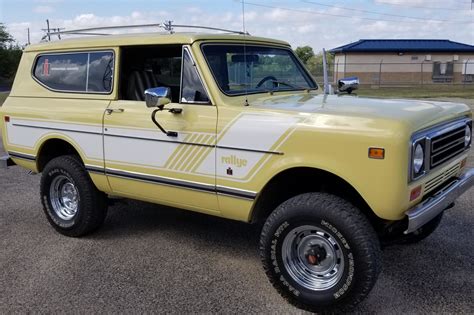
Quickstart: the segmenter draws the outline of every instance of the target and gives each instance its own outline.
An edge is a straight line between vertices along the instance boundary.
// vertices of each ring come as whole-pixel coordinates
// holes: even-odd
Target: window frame
[[[188,45],[182,45],[181,66],[180,88],[179,99],[179,104],[183,104],[208,105],[213,105],[212,99],[208,89],[207,85],[202,78],[202,76],[199,70],[190,46]],[[209,101],[203,102],[205,101],[201,101],[183,102],[182,99],[183,84],[184,72],[184,64],[185,60],[184,55],[186,51],[189,54],[192,64],[195,70],[200,82],[203,87]]]
[[[255,92],[243,91],[242,93],[232,94],[227,93],[222,89],[215,76],[214,72],[211,67],[208,59],[204,51],[204,46],[217,45],[240,46],[245,44],[246,46],[267,47],[275,48],[284,50],[288,51],[293,58],[298,68],[302,71],[304,76],[312,82],[316,86],[313,88],[297,89],[293,89],[272,91],[273,93],[282,92],[296,92],[308,90],[319,90],[319,86],[312,76],[297,57],[291,48],[286,46],[281,46],[269,44],[252,43],[221,42],[214,42],[210,43],[201,43],[200,48],[201,53],[206,61],[207,66],[213,77],[215,84],[224,95],[230,97],[236,97],[255,94],[268,93],[268,91],[253,91]]]
[[[37,54],[33,63],[31,70],[31,77],[40,85],[46,89],[53,92],[62,93],[67,93],[80,94],[91,95],[95,94],[100,95],[110,95],[114,92],[116,63],[116,55],[114,49],[107,49],[105,50],[83,50],[79,51],[57,52],[45,52]],[[94,91],[90,92],[85,90],[83,91],[78,91],[55,89],[50,87],[44,83],[39,80],[35,75],[35,70],[40,57],[51,55],[56,55],[79,54],[85,54],[89,55],[87,59],[89,63],[90,53],[100,53],[102,52],[107,53],[112,53],[112,57],[114,61],[113,66],[111,86],[111,90],[107,92],[100,92]],[[86,82],[88,82],[88,77],[86,72]]]

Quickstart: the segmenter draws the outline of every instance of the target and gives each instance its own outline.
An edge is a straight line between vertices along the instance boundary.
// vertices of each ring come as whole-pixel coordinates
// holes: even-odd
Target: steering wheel
[[[274,76],[270,75],[268,76],[267,76],[260,80],[256,86],[256,88],[260,88],[265,82],[270,80],[274,81],[278,81]]]

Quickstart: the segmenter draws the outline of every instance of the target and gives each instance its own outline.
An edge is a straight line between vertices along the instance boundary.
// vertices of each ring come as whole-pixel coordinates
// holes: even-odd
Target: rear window
[[[105,52],[88,52],[74,53],[52,54],[43,54],[38,57],[34,71],[34,78],[48,88],[55,91],[68,92],[91,93],[111,93],[113,85],[113,77],[114,57],[113,52],[107,51]]]

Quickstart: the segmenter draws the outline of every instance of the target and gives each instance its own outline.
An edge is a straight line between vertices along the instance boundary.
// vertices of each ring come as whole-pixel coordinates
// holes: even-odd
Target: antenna
[[[250,71],[249,64],[247,63],[246,42],[246,34],[247,36],[245,21],[245,1],[243,0],[241,1],[242,7],[242,20],[243,36],[244,36],[243,40],[244,60],[244,71],[245,69],[244,76],[245,80],[244,84],[245,88],[245,99],[244,106],[249,106],[248,97],[248,85],[247,78],[250,78]]]
[[[324,94],[327,95],[330,93],[330,90],[328,77],[327,60],[326,55],[326,51],[323,47],[322,51],[323,55],[323,71],[324,89]]]

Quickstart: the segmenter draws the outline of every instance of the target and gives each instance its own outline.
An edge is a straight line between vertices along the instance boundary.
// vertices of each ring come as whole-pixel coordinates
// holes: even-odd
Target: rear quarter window
[[[73,53],[43,54],[38,57],[34,69],[33,74],[34,78],[47,88],[55,91],[64,92],[95,93],[110,93],[112,90],[114,59],[113,51],[108,51],[104,52],[87,52]]]

